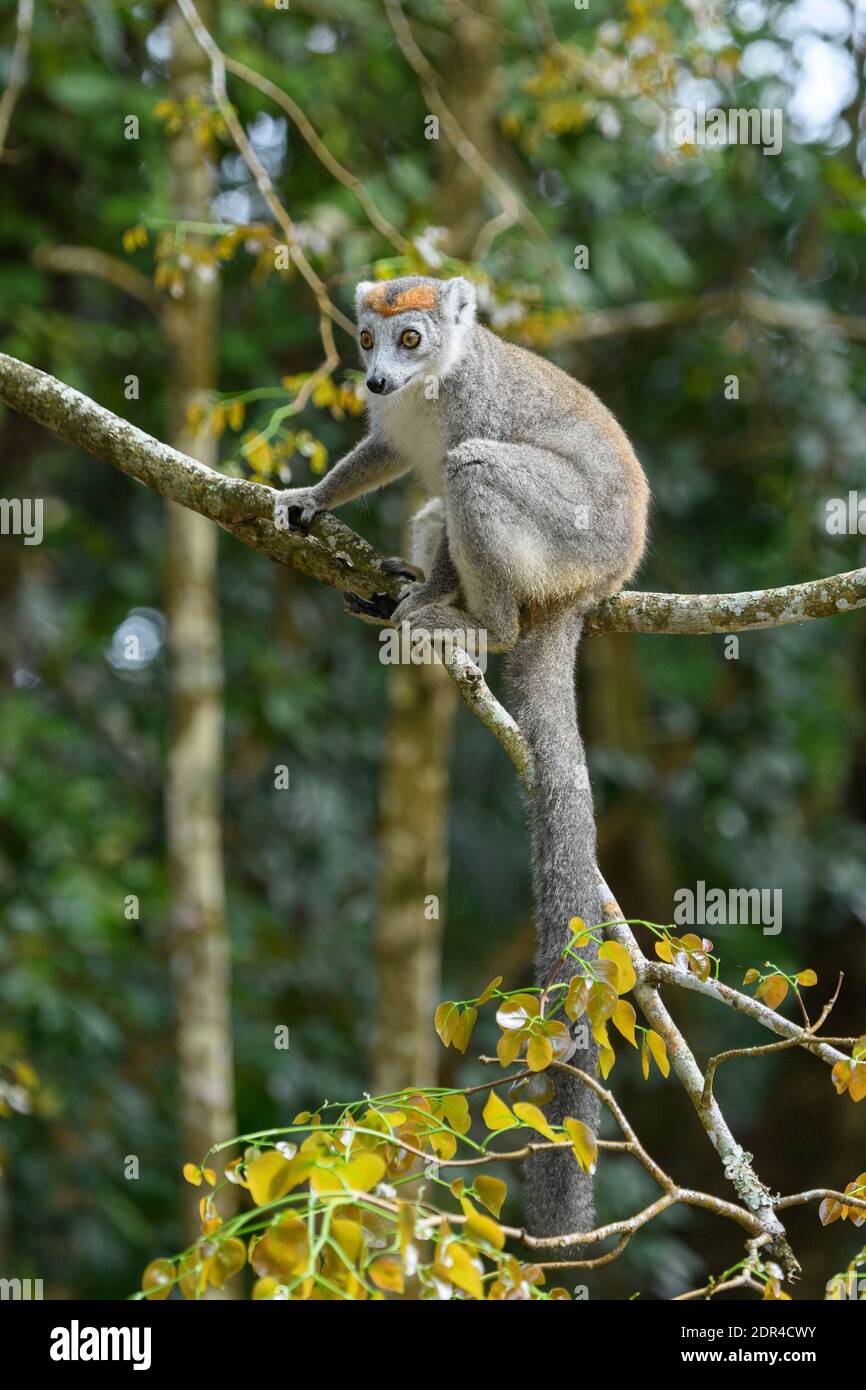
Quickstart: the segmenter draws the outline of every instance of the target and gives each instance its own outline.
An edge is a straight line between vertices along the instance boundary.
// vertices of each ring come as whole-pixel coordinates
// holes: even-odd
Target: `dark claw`
[[[424,578],[423,573],[420,569],[399,557],[392,557],[381,560],[380,569],[385,573],[416,582],[421,582]]]
[[[309,534],[309,525],[303,522],[302,517],[303,508],[299,505],[292,505],[287,510],[288,529],[295,532],[299,532],[303,534]]]
[[[351,612],[384,619],[390,618],[397,606],[397,600],[384,593],[374,593],[367,600],[352,592],[344,592],[342,596]]]

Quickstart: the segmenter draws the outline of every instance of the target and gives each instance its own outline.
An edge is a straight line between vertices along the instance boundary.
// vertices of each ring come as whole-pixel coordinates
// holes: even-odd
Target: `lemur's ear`
[[[459,276],[445,281],[443,285],[443,307],[451,316],[456,324],[468,325],[474,322],[476,314],[476,295],[474,287],[465,277]]]
[[[356,319],[360,314],[361,310],[368,295],[375,287],[375,282],[367,281],[362,281],[356,286],[355,299]]]

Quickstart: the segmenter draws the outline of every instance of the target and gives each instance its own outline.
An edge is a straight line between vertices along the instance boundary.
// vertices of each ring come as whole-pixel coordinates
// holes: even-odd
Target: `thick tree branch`
[[[62,382],[13,357],[0,353],[0,400],[166,496],[214,520],[261,553],[342,591],[349,587],[366,596],[377,590],[396,597],[401,582],[381,571],[381,556],[365,541],[330,513],[316,518],[309,536],[275,530],[272,524],[273,492],[268,487],[216,473],[159,441]],[[623,631],[680,635],[695,635],[748,630],[798,623],[866,607],[866,567],[846,573],[779,588],[718,595],[689,595],[625,592],[608,599],[587,617],[586,630],[593,633]],[[477,670],[463,653],[456,653],[452,673],[467,697],[471,694],[488,726],[518,765],[524,757],[514,721],[494,699]]]

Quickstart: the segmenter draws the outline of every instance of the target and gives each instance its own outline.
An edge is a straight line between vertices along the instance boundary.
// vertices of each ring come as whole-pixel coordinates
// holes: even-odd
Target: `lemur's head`
[[[444,377],[458,360],[475,319],[476,300],[473,286],[463,277],[442,280],[419,276],[409,276],[382,282],[361,282],[356,289],[356,313],[362,361],[367,374],[367,388],[377,396],[397,392],[415,378],[422,380],[430,376]]]

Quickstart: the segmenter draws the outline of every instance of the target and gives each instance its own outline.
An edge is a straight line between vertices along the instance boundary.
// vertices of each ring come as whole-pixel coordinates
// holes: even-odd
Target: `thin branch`
[[[418,78],[424,96],[432,113],[438,117],[446,137],[459,157],[483,186],[498,202],[502,212],[483,228],[474,251],[475,258],[480,259],[494,237],[518,222],[536,239],[541,239],[549,250],[552,266],[561,278],[562,268],[557,261],[547,233],[536,217],[510,186],[479,152],[445,102],[439,89],[436,73],[415,39],[400,0],[383,0],[385,10],[401,51]]]
[[[16,38],[13,50],[8,84],[0,100],[0,163],[4,159],[6,140],[15,106],[23,90],[26,79],[32,31],[33,15],[33,0],[19,0],[17,9],[16,28]]]
[[[706,1101],[704,1077],[686,1041],[647,975],[648,962],[604,879],[599,873],[606,922],[606,934],[624,947],[628,954],[637,977],[633,990],[634,996],[647,1022],[663,1039],[671,1066],[692,1104],[698,1119],[724,1167],[725,1176],[732,1184],[739,1198],[754,1216],[757,1226],[755,1233],[764,1232],[770,1237],[774,1253],[789,1274],[795,1273],[800,1267],[788,1243],[784,1228],[774,1211],[772,1194],[758,1176],[748,1155],[736,1141],[716,1100],[712,1096]]]
[[[673,1301],[686,1301],[702,1298],[710,1298],[719,1293],[742,1287],[747,1287],[755,1291],[763,1293],[765,1285],[755,1277],[761,1264],[759,1251],[762,1245],[768,1242],[767,1234],[763,1234],[746,1242],[749,1253],[739,1274],[733,1277],[711,1282],[701,1288],[676,1296]]]
[[[273,100],[285,111],[317,158],[333,177],[354,194],[371,224],[401,255],[411,254],[412,246],[381,212],[361,180],[337,160],[317,132],[303,110],[287,92],[265,77],[229,55],[224,55],[226,69]]]
[[[815,1035],[829,1016],[838,998],[842,980],[841,974],[834,993],[825,1004],[819,1017],[814,1024],[808,1024],[799,1036],[792,1036],[778,1042],[759,1046],[731,1049],[711,1057],[706,1067],[703,1099],[705,1104],[712,1098],[715,1074],[718,1068],[723,1062],[737,1058],[762,1056],[802,1045],[805,1040],[814,1040]]]
[[[682,971],[658,961],[647,960],[644,969],[644,979],[655,984],[667,984],[699,993],[750,1017],[769,1031],[798,1043],[830,1066],[845,1059],[845,1055],[834,1048],[828,1041],[813,1037],[800,1025],[770,1009],[759,1000],[738,991],[718,980],[703,980],[689,971]]]
[[[293,220],[277,196],[270,177],[248,138],[228,97],[226,82],[226,66],[223,54],[202,21],[192,0],[177,0],[178,5],[199,44],[207,55],[211,68],[211,81],[217,106],[242,157],[285,238],[290,257],[313,292],[319,311],[319,329],[325,353],[325,360],[306,382],[295,403],[297,411],[301,410],[318,382],[330,375],[340,362],[333,336],[333,323],[338,323],[354,340],[355,326],[331,301],[324,284],[309,263],[301,246]]]
[[[807,301],[781,301],[759,292],[737,288],[732,288],[681,299],[640,302],[576,314],[571,322],[552,328],[552,341],[556,343],[596,341],[628,334],[655,331],[699,321],[717,314],[730,318],[745,317],[769,327],[799,332],[836,334],[855,342],[866,342],[866,316],[839,313],[828,310],[824,305]]]
[[[847,1195],[831,1189],[814,1189],[778,1199],[775,1204],[776,1210],[781,1210],[803,1205],[813,1201],[834,1200],[841,1205],[853,1207],[866,1212],[866,1198],[852,1195]]]
[[[163,308],[163,298],[150,279],[121,258],[93,247],[66,245],[46,245],[35,248],[32,258],[37,267],[55,274],[89,276],[109,284],[143,305],[155,316],[159,316]]]

